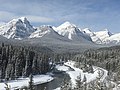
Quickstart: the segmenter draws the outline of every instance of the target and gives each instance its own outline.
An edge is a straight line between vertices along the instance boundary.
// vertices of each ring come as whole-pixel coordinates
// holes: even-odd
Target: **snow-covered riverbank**
[[[12,80],[7,82],[10,88],[10,90],[12,90],[23,87],[24,86],[28,86],[29,78],[19,78],[16,80]],[[49,75],[37,75],[33,76],[33,81],[35,85],[44,83],[52,81],[54,78]],[[0,83],[0,90],[5,90],[6,84],[5,86],[5,82],[1,82],[3,83]]]
[[[69,71],[67,72],[71,78],[72,84],[75,85],[76,85],[76,81],[77,77],[81,74],[81,79],[82,81],[85,75],[86,77],[87,82],[86,80],[87,84],[88,83],[94,80],[98,77],[98,73],[100,69],[100,72],[104,72],[103,73],[102,77],[101,75],[102,79],[106,79],[105,78],[107,75],[107,71],[98,67],[93,67],[94,71],[94,73],[82,72],[84,71],[78,68],[74,67],[75,63],[74,61],[68,61],[70,62],[66,62],[65,65],[70,67],[74,69],[76,71]]]
[[[72,85],[75,86],[76,85],[76,81],[77,77],[81,74],[81,79],[82,81],[85,75],[86,77],[87,82],[86,80],[87,84],[88,83],[94,80],[98,77],[98,72],[100,71],[102,73],[101,78],[102,82],[104,80],[107,75],[107,70],[105,70],[101,68],[95,66],[93,67],[94,73],[82,72],[84,71],[80,69],[75,67],[74,64],[75,66],[75,62],[73,61],[69,61],[65,63],[64,64],[63,66],[59,66],[59,64],[56,68],[61,71],[66,71],[66,73],[68,73],[71,79]],[[67,68],[69,67],[73,69],[72,71]]]

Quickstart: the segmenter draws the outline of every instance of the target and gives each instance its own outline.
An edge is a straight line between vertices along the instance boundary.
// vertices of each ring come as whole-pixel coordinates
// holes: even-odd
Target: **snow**
[[[28,86],[29,78],[17,78],[19,79],[15,80],[8,81],[8,85],[10,86],[10,90],[14,90],[16,87],[16,89],[24,86]],[[53,79],[54,78],[49,75],[35,75],[33,78],[34,85],[40,84],[52,81]],[[2,83],[1,81],[0,86],[0,90],[5,90],[4,86],[5,87],[6,87],[3,81]]]
[[[51,37],[57,38],[60,37],[60,35],[57,35],[59,34],[55,31],[54,30],[52,27],[52,26],[47,25],[43,25],[39,27],[38,26],[37,30],[30,35],[29,38],[40,38],[45,36],[50,38]],[[63,36],[61,36],[61,37],[62,37]]]
[[[89,36],[93,36],[95,34],[88,28],[84,28],[86,29],[81,30],[82,32],[89,35]]]
[[[120,44],[120,33],[114,34],[113,34],[109,31],[107,30],[109,29],[105,29],[101,31],[96,32],[92,32],[89,28],[86,28],[82,30],[82,32],[90,36],[93,42],[97,43],[98,44]]]
[[[81,69],[74,67],[75,63],[74,61],[69,61],[65,63],[64,64],[63,66],[57,65],[56,68],[62,71],[66,71],[66,73],[70,76],[72,84],[72,87],[75,87],[76,85],[76,80],[79,75],[81,75],[81,80],[83,80],[85,74],[87,81],[86,82],[88,83],[92,81],[96,80],[96,79],[98,76],[98,72],[99,70],[102,74],[101,75],[101,81],[105,80],[105,79],[107,75],[108,71],[104,69],[99,67],[93,66],[94,72],[95,73],[87,73],[89,72],[84,73]],[[67,66],[72,68],[73,69],[75,70],[73,71],[71,71],[66,68]],[[53,90],[60,90],[60,87],[57,88]]]
[[[59,86],[58,88],[54,89],[55,90],[61,90]]]
[[[58,35],[59,34],[66,37],[71,40],[72,40],[72,36],[76,34],[75,30],[76,28],[77,27],[73,24],[69,22],[66,22],[56,28],[54,28],[57,33],[58,31]]]
[[[30,38],[38,38],[42,37],[48,33],[50,33],[50,30],[43,31],[38,29],[38,30],[32,33],[29,37]]]
[[[57,33],[71,40],[76,41],[86,42],[91,41],[90,37],[86,34],[83,33],[80,29],[81,28],[79,28],[75,25],[69,22],[66,22],[64,23],[59,26],[55,28],[54,26],[54,30],[57,32],[59,32]]]
[[[9,22],[4,24],[0,26],[0,35],[2,35],[2,36],[7,38],[10,39],[11,38],[16,39],[20,39],[28,37],[31,33],[35,31],[35,30],[32,26],[31,24],[30,26],[29,20],[28,22],[27,18],[23,17],[15,19],[14,19]]]
[[[67,21],[65,22],[58,27],[56,28],[61,29],[69,28],[76,27],[76,25],[71,23]]]
[[[95,35],[102,41],[111,36],[113,34],[111,33],[106,29],[102,30],[104,31],[95,32]]]
[[[105,30],[97,32],[94,32],[94,34],[96,35],[92,36],[92,40],[97,43],[99,44],[103,44],[103,43],[105,39],[110,37],[112,35],[106,28]]]
[[[58,38],[57,36],[59,36],[64,37],[61,39],[66,39],[79,42],[85,42],[85,43],[89,41],[91,42],[92,40],[94,43],[101,44],[120,44],[120,33],[114,34],[113,34],[107,29],[102,30],[97,32],[92,32],[91,29],[87,28],[81,30],[81,29],[74,24],[71,23],[67,21],[62,24],[61,25],[57,27],[51,26],[44,26],[44,29],[40,27],[39,29],[38,27],[36,32],[36,27],[32,26],[29,21],[28,21],[26,17],[19,17],[21,18],[14,19],[7,23],[4,23],[0,22],[0,35],[7,38],[8,39],[16,39],[21,40],[25,38],[25,39],[28,38],[40,38],[44,36],[48,37],[45,35],[47,34],[51,34],[50,38],[51,37]],[[59,35],[53,35],[52,36],[53,32],[57,34]],[[49,30],[45,30],[46,27]]]
[[[95,73],[86,73],[88,72],[84,73],[81,69],[74,67],[75,63],[74,61],[69,61],[64,64],[66,65],[60,66],[58,64],[57,68],[64,71],[65,70],[67,74],[68,72],[69,77],[70,76],[72,84],[72,87],[75,87],[76,83],[76,81],[75,81],[80,74],[81,74],[81,79],[83,80],[84,75],[85,75],[87,79],[87,83],[88,83],[95,80],[98,76],[98,71],[100,71],[100,76],[101,78],[100,79],[103,83],[104,79],[105,81],[107,76],[108,71],[102,68],[95,66],[93,66],[94,72]],[[119,84],[118,87],[116,83],[111,81],[112,84],[116,86],[112,89],[115,90],[119,90],[120,89],[119,85],[120,86]],[[68,66],[71,67],[73,69],[75,70],[73,71],[69,71],[64,69]],[[53,90],[60,90],[60,87],[57,88]]]
[[[115,34],[103,41],[105,42],[103,43],[107,43],[105,44],[113,42],[117,44],[118,43],[120,43],[120,33],[116,33],[118,34]]]
[[[90,73],[86,72],[84,73],[81,69],[77,68],[74,67],[75,62],[73,61],[68,61],[70,62],[66,62],[65,65],[69,66],[75,70],[76,71],[67,71],[67,72],[69,75],[71,79],[73,86],[77,85],[76,84],[76,80],[77,78],[81,73],[81,80],[83,80],[85,74],[87,81],[86,82],[88,83],[94,80],[98,77],[98,72],[99,70],[104,72],[104,75],[102,75],[102,79],[100,80],[104,80],[107,75],[107,71],[98,67],[93,67],[94,71],[94,73]]]
[[[70,68],[64,65],[56,65],[56,67],[55,68],[60,71],[68,71],[69,69]]]

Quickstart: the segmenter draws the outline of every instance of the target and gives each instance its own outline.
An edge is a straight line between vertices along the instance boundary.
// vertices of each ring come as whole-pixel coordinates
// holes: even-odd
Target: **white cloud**
[[[24,16],[20,15],[17,15],[13,13],[5,11],[0,11],[0,15],[1,19],[0,17],[0,22],[4,22],[2,21],[7,22],[15,18],[23,17],[23,16],[27,18],[30,22],[37,23],[47,23],[54,22],[54,19],[46,17],[39,16],[31,15],[22,15]]]
[[[54,22],[54,19],[46,17],[38,16],[30,15],[26,15],[24,16],[28,18],[28,20],[30,20],[31,22],[40,23],[47,23]]]
[[[13,18],[17,18],[19,16],[17,16],[13,13],[5,11],[0,11],[0,18],[1,16],[0,21],[6,21],[4,22],[11,20]]]

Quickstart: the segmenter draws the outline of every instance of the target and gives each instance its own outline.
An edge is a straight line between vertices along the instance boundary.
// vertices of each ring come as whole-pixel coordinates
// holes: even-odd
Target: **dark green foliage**
[[[50,71],[49,64],[48,59],[49,61],[50,54],[43,52],[41,52],[37,51],[30,47],[25,47],[17,46],[5,45],[3,42],[0,46],[0,81],[2,81],[2,79],[10,80],[11,79],[15,79],[19,77],[25,76],[29,76],[31,74],[36,75],[34,74],[39,74],[43,73],[43,74],[49,71]]]
[[[72,85],[71,80],[67,81],[67,75],[63,80],[62,84],[61,85],[60,90],[72,90]]]
[[[54,53],[51,52],[51,53],[44,48],[46,47],[42,47],[22,46],[24,47],[15,45],[14,46],[7,44],[9,45],[5,45],[3,42],[0,46],[0,81],[2,81],[2,79],[11,80],[11,79],[15,79],[19,77],[27,77],[31,74],[35,75],[38,74],[44,74],[50,71],[54,67],[54,62],[65,61],[69,60],[77,53],[62,53],[58,54]],[[50,64],[51,61],[53,64]],[[43,50],[40,50],[41,49]]]
[[[73,59],[82,64],[84,64],[86,63],[87,65],[91,65],[98,66],[104,68],[109,71],[111,71],[115,73],[117,73],[117,75],[119,78],[120,80],[120,46],[112,46],[114,47],[102,48],[95,50],[91,50],[91,49],[86,51],[82,54],[74,56],[76,57]],[[92,67],[90,66],[91,70],[91,72],[93,72],[92,69]]]

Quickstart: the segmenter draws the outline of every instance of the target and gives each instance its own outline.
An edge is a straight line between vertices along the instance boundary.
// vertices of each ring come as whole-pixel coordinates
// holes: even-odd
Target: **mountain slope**
[[[60,35],[56,32],[53,30],[52,26],[46,26],[44,25],[39,27],[38,26],[37,30],[30,35],[29,38],[35,38],[46,37],[44,36],[49,37],[54,37],[52,38],[60,37]]]
[[[94,36],[95,35],[94,32],[93,32],[88,28],[84,28],[86,29],[80,30],[85,34],[86,34],[90,36]]]
[[[31,24],[30,26],[29,20],[28,22],[27,18],[23,17],[20,18],[11,20],[11,21],[1,26],[0,27],[0,35],[2,35],[2,36],[7,38],[9,39],[13,38],[11,39],[22,39],[28,37],[31,33],[35,31],[35,30],[32,26]]]
[[[82,33],[75,25],[70,23],[71,22],[66,22],[56,28],[54,28],[56,32],[57,32],[61,35],[71,40],[75,41],[79,41],[83,43],[92,41],[90,37],[87,35]]]
[[[101,31],[96,32],[92,32],[89,28],[86,28],[81,31],[83,32],[91,37],[92,41],[98,44],[104,44],[106,39],[112,36],[113,34],[106,29],[105,29]]]
[[[99,38],[100,38],[101,41],[105,40],[105,39],[110,37],[111,35],[112,37],[112,33],[110,32],[106,29],[103,30],[98,32],[95,32],[95,35]]]
[[[116,33],[118,34],[115,34],[105,39],[104,42],[106,44],[120,44],[120,33]]]
[[[28,43],[32,44],[30,45],[35,45],[40,46],[38,45],[43,46],[45,46],[49,48],[55,52],[57,53],[70,52],[81,52],[89,48],[97,47],[97,45],[96,45],[90,41],[88,41],[86,40],[87,43],[81,41],[80,43],[80,41],[76,41],[76,42],[73,40],[68,39],[68,38],[63,36],[59,34],[50,26],[44,26],[46,25],[38,27],[36,31],[32,33],[28,39],[23,39],[23,42]]]
[[[93,43],[89,35],[85,34],[84,33],[80,31],[80,29],[73,24],[72,24],[68,22],[65,23],[56,28],[54,28],[51,26],[41,26],[35,29],[33,27],[27,19],[28,18],[23,17],[22,18],[14,19],[11,21],[7,23],[0,26],[0,35],[7,38],[8,40],[9,41],[14,42],[19,44],[19,42],[26,45],[40,46],[44,46],[49,48],[53,51],[57,53],[62,52],[81,52],[87,49],[92,48],[97,48],[98,46]],[[15,40],[16,39],[18,40]]]

